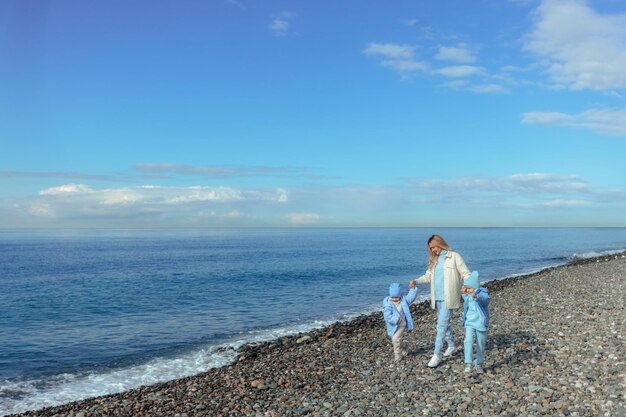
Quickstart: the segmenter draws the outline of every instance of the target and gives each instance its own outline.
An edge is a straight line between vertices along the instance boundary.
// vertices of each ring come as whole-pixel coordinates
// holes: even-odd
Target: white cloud
[[[243,213],[238,210],[225,211],[206,210],[208,211],[198,211],[191,217],[197,220],[219,220],[228,219],[226,220],[235,219],[242,219],[253,218],[253,216],[247,215]]]
[[[498,177],[469,177],[446,179],[413,180],[414,207],[436,208],[441,212],[449,212],[475,220],[488,213],[485,222],[500,215],[511,224],[522,218],[531,219],[526,225],[587,225],[594,224],[595,218],[594,210],[599,207],[619,211],[626,207],[626,195],[608,191],[590,184],[582,178],[575,175],[564,175],[548,173],[525,173]],[[624,224],[619,216],[612,216],[614,224]],[[576,218],[578,223],[568,223]]]
[[[443,60],[452,61],[460,63],[472,63],[476,61],[476,57],[474,55],[471,50],[468,49],[466,45],[463,44],[457,47],[440,47],[435,57],[435,58],[439,60]]]
[[[470,86],[466,89],[468,90],[477,93],[502,93],[507,91],[503,86],[496,84],[483,84],[481,85],[476,85]]]
[[[401,73],[408,73],[418,71],[426,71],[429,66],[425,63],[414,59],[415,47],[410,45],[403,44],[383,43],[370,43],[362,52],[367,56],[378,58],[381,66],[390,68]]]
[[[280,18],[275,18],[272,22],[268,27],[273,31],[276,36],[283,36],[287,34],[289,27],[289,23],[287,20]]]
[[[44,172],[22,171],[11,171],[5,170],[0,172],[0,177],[35,178],[43,178],[68,179],[94,180],[115,181],[120,179],[116,177],[107,175],[98,175],[81,173],[71,172]]]
[[[281,188],[271,189],[240,189],[229,187],[211,187],[201,186],[179,187],[146,186],[96,189],[82,184],[68,184],[42,190],[38,196],[23,201],[19,207],[34,216],[59,219],[102,218],[115,219],[149,215],[181,216],[185,214],[200,217],[238,218],[243,216],[238,206],[244,207],[288,203],[289,197],[287,190]]]
[[[444,193],[473,192],[500,193],[509,194],[513,196],[525,194],[530,195],[550,193],[585,193],[589,191],[589,185],[578,176],[570,175],[562,175],[543,173],[527,173],[525,174],[516,174],[504,177],[461,177],[448,180],[433,179],[429,180],[413,180],[412,184],[419,189],[428,190],[440,190]]]
[[[59,198],[72,198],[75,196],[82,199],[87,198],[95,198],[102,204],[108,205],[133,203],[142,199],[141,191],[130,188],[126,188],[108,189],[96,190],[83,184],[68,184],[60,186],[48,188],[39,192],[40,196],[56,196]],[[139,189],[144,188],[139,186]]]
[[[245,194],[247,199],[260,200],[269,200],[274,201],[280,203],[285,203],[289,202],[289,195],[288,191],[282,188],[277,188],[273,191],[265,190],[246,190]]]
[[[230,211],[225,214],[224,213],[224,217],[235,218],[241,217],[241,213],[237,210],[232,210],[234,211]]]
[[[420,71],[426,71],[428,68],[427,64],[418,61],[408,60],[383,60],[380,64],[384,67],[388,67],[402,73]]]
[[[456,90],[463,89],[469,85],[469,83],[467,80],[459,79],[454,79],[456,80],[451,80],[444,83],[443,86],[450,89]]]
[[[414,58],[414,47],[410,45],[387,43],[370,43],[363,51],[364,54],[368,56],[382,56],[388,59],[402,59],[409,60]]]
[[[316,225],[330,223],[338,220],[350,225],[369,224],[390,224],[396,223],[428,225],[434,223],[452,225],[488,224],[513,225],[521,218],[529,219],[526,225],[568,224],[566,218],[575,210],[580,216],[580,211],[598,207],[626,207],[626,194],[608,194],[600,188],[595,187],[579,176],[550,173],[520,173],[512,175],[493,177],[481,176],[453,178],[449,179],[433,178],[412,179],[405,184],[389,187],[354,186],[350,187],[315,187],[291,190],[294,204],[311,209],[321,216]],[[589,224],[589,217],[585,215],[578,224]],[[318,207],[332,207],[332,211],[321,212]]]
[[[333,177],[316,174],[305,168],[293,167],[257,166],[240,166],[212,165],[202,166],[168,163],[141,163],[134,166],[136,170],[147,175],[168,176],[176,175],[191,176],[198,176],[208,178],[218,178],[257,177],[289,177],[293,178],[298,177],[310,179],[328,179]]]
[[[559,125],[564,124],[570,120],[571,116],[563,113],[557,112],[547,112],[536,111],[532,112],[527,112],[523,114],[522,118],[522,122],[528,124],[555,124]]]
[[[40,195],[64,195],[71,194],[88,193],[92,193],[93,189],[83,184],[68,184],[60,186],[49,188],[45,190],[40,191]]]
[[[291,22],[295,17],[295,13],[288,11],[284,11],[277,15],[267,27],[273,32],[275,36],[284,36],[288,34],[290,30]]]
[[[532,1],[520,0],[529,6],[533,2],[532,22],[526,34],[521,39],[523,50],[536,61],[522,66],[500,65],[498,69],[477,65],[476,47],[462,43],[455,45],[440,45],[431,57],[422,56],[416,60],[416,46],[399,43],[372,43],[363,51],[366,55],[378,57],[381,65],[399,72],[405,78],[408,74],[421,73],[452,78],[479,77],[482,81],[468,88],[450,87],[457,90],[478,93],[501,93],[522,85],[546,85],[545,81],[530,76],[541,70],[552,88],[577,90],[596,90],[618,95],[614,90],[623,90],[626,86],[626,13],[601,13],[593,9],[594,2],[582,0],[552,0]],[[436,61],[454,64],[440,68],[432,63]],[[416,24],[416,22],[407,20],[407,24]]]
[[[320,215],[316,213],[292,213],[288,215],[288,217],[291,223],[296,225],[309,224],[317,222],[320,219]]]
[[[236,0],[227,0],[227,4],[228,3],[237,7],[243,11],[247,11],[247,9],[245,5],[240,1]]]
[[[53,187],[31,196],[11,199],[0,199],[0,222],[6,227],[48,227],[52,226],[109,227],[135,227],[212,225],[216,226],[357,225],[427,225],[435,223],[453,225],[513,225],[517,215],[531,216],[528,225],[549,224],[546,216],[552,216],[558,222],[561,215],[604,207],[620,214],[626,206],[626,193],[622,190],[609,190],[594,186],[579,176],[550,173],[519,173],[512,175],[495,177],[483,176],[448,178],[416,178],[391,186],[369,186],[365,185],[337,186],[310,185],[298,188],[246,188],[197,186],[189,187],[174,187],[150,185],[136,187],[104,188],[75,184]],[[616,224],[623,224],[623,220],[616,214]],[[580,224],[593,217],[585,215]]]
[[[528,72],[539,69],[539,65],[535,64],[531,64],[524,67],[511,65],[505,65],[500,68],[502,72],[509,73],[523,73]]]
[[[617,136],[626,136],[626,109],[591,109],[578,114],[568,114],[557,112],[545,112],[537,111],[524,113],[522,116],[522,122],[528,124],[540,124],[571,127],[588,129],[601,134]]]
[[[601,14],[594,11],[584,0],[544,0],[534,12],[534,26],[524,39],[524,49],[540,58],[542,64],[555,86],[579,90],[587,89],[596,90],[622,89],[626,87],[626,14]]]
[[[582,127],[606,134],[620,136],[626,136],[626,109],[615,110],[609,109],[591,109],[584,112],[580,115],[577,127]]]
[[[554,200],[550,200],[542,203],[543,206],[548,207],[582,207],[591,205],[590,201],[573,199],[570,200],[556,199]]]
[[[42,203],[33,203],[27,207],[27,212],[35,217],[52,218],[56,217],[56,216],[50,204]]]
[[[175,194],[170,197],[164,197],[163,202],[171,204],[182,204],[194,202],[225,202],[240,201],[244,199],[242,192],[239,190],[227,187],[207,188],[209,187],[187,187],[189,188],[177,189],[176,190]]]
[[[429,62],[415,59],[416,46],[406,44],[388,43],[371,43],[362,51],[365,56],[377,58],[380,65],[391,69],[401,74],[406,79],[408,75],[419,72],[428,75],[433,75],[456,79],[442,84],[443,87],[454,90],[465,91],[482,94],[508,92],[504,85],[489,82],[471,85],[462,78],[478,77],[483,80],[497,78],[489,75],[485,68],[473,65],[450,65],[435,69]],[[454,47],[448,46],[440,46],[434,58],[438,60],[449,61],[463,64],[475,62],[476,58],[468,46],[463,44]],[[503,83],[507,81],[500,79]]]
[[[485,75],[484,69],[476,66],[462,65],[449,66],[434,70],[431,70],[429,63],[415,59],[415,46],[405,44],[383,43],[371,43],[362,51],[364,55],[377,58],[381,66],[390,68],[400,73],[405,74],[415,72],[419,72],[432,73],[454,78],[460,78],[475,75]],[[448,60],[455,56],[456,60],[463,59],[470,59],[469,55],[463,56],[462,50],[458,48],[452,48],[457,52],[449,52],[440,53],[441,56],[448,56]]]
[[[449,66],[438,69],[435,72],[446,77],[459,78],[477,75],[481,75],[485,73],[484,69],[480,67],[467,65],[461,65],[457,66]]]
[[[132,189],[126,188],[119,189],[115,189],[103,190],[101,197],[102,197],[101,202],[106,205],[131,204],[139,201],[143,199],[143,195],[139,192]]]
[[[289,200],[288,193],[285,189],[281,188],[278,188],[276,191],[276,201],[282,203],[288,202]]]
[[[501,85],[492,83],[488,84],[470,84],[470,82],[464,79],[454,79],[444,83],[443,86],[448,89],[462,91],[467,91],[475,93],[483,94],[504,93],[508,91],[506,88]]]
[[[562,175],[542,173],[529,173],[525,174],[515,174],[510,176],[505,179],[504,184],[510,184],[511,188],[518,191],[539,192],[577,192],[589,190],[589,185],[579,177],[574,175]]]

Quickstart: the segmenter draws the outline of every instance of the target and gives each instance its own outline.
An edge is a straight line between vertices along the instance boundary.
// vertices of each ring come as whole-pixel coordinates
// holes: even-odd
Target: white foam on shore
[[[608,250],[599,252],[593,251],[582,253],[575,253],[570,256],[570,260],[575,260],[586,259],[605,256],[614,255],[620,254],[626,251],[626,249],[620,249],[618,250]]]
[[[498,277],[483,282],[504,280],[509,278],[522,277],[528,275],[532,275],[548,269],[566,265],[571,262],[578,260],[588,259],[613,255],[617,255],[626,252],[626,249],[619,249],[617,250],[609,250],[597,252],[598,251],[593,251],[582,253],[575,253],[566,258],[561,262],[557,262],[543,267],[522,272]],[[626,255],[621,255],[621,257],[626,257]]]
[[[61,374],[44,379],[31,379],[23,381],[11,381],[7,380],[0,382],[0,416],[40,409],[89,398],[118,393],[142,386],[155,384],[194,375],[232,363],[238,357],[237,348],[245,344],[259,343],[321,328],[337,322],[349,321],[362,314],[366,314],[380,310],[372,307],[363,312],[338,315],[334,318],[258,331],[252,331],[238,335],[227,342],[217,345],[207,346],[199,350],[172,358],[158,358],[140,365],[114,370],[81,374]]]
[[[481,283],[484,283],[492,281],[496,281],[505,280],[511,278],[521,277],[535,274],[551,268],[562,266],[567,264],[567,261],[563,261],[565,262],[557,263],[536,269],[528,270],[523,272],[506,275],[487,280],[483,281],[481,279]]]
[[[79,375],[67,373],[44,379],[32,379],[24,381],[3,381],[0,386],[0,415],[23,412],[36,409],[63,404],[81,399],[120,392],[141,386],[157,383],[199,373],[211,368],[225,365],[233,360],[236,355],[234,350],[228,349],[218,352],[219,347],[212,347],[170,359],[155,359],[147,363],[127,368],[100,373],[95,372]]]

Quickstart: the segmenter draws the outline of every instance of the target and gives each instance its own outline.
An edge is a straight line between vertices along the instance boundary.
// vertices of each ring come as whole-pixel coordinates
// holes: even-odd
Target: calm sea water
[[[424,272],[427,257],[425,240],[433,233],[440,233],[463,255],[470,269],[479,271],[483,282],[565,263],[571,259],[626,249],[626,228],[523,229],[507,228],[453,229],[356,229],[180,230],[0,230],[0,415],[48,406],[190,375],[230,362],[235,354],[229,347],[304,331],[378,309],[391,281],[406,282]],[[424,298],[429,287],[421,286]]]

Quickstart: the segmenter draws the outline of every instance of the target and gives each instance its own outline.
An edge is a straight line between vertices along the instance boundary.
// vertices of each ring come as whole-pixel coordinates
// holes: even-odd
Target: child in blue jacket
[[[391,283],[389,290],[389,296],[384,298],[383,303],[383,314],[386,324],[388,337],[391,337],[394,353],[394,361],[400,361],[402,356],[408,353],[407,348],[402,338],[405,330],[413,330],[413,323],[410,312],[409,306],[415,299],[417,295],[417,290],[415,287],[415,281],[410,281],[410,291],[406,296],[402,296],[401,291],[401,285],[398,283]]]
[[[461,289],[462,297],[464,300],[464,308],[463,325],[466,329],[466,334],[464,344],[465,366],[464,372],[471,372],[471,368],[473,353],[474,338],[476,338],[476,353],[475,368],[477,373],[484,373],[482,366],[484,359],[484,354],[486,343],[487,332],[489,325],[489,312],[488,308],[490,300],[488,289],[480,287],[478,276],[478,272],[473,271],[471,275],[464,280],[464,284]]]

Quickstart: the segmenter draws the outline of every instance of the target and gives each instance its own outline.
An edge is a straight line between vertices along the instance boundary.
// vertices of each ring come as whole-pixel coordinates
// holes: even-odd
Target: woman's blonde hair
[[[430,246],[433,246],[441,248],[443,250],[451,251],[452,249],[447,243],[444,238],[439,235],[432,235],[427,242],[427,248],[429,256],[428,263],[428,270],[432,269],[437,262],[438,256],[431,251]]]

